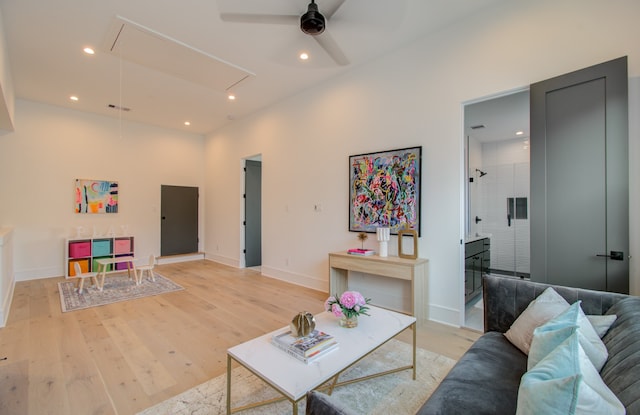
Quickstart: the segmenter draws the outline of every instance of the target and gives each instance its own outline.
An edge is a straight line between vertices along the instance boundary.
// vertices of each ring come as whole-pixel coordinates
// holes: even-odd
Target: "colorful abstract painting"
[[[75,211],[78,213],[118,213],[118,183],[111,181],[96,180],[76,179],[75,184]]]
[[[397,234],[400,229],[412,229],[420,232],[420,193],[421,153],[422,147],[402,149],[350,156],[349,160],[350,172],[350,201],[349,230],[359,232],[376,232],[377,227],[390,227],[393,234]]]

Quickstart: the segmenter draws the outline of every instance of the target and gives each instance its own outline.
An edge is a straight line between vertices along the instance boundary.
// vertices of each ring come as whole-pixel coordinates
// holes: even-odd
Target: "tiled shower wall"
[[[491,269],[511,272],[515,272],[517,276],[528,276],[530,269],[530,249],[529,210],[530,203],[529,178],[529,152],[528,137],[509,140],[490,142],[481,144],[481,157],[482,165],[478,168],[488,174],[480,177],[473,166],[474,180],[470,185],[470,198],[472,205],[470,215],[476,232],[491,235]],[[507,202],[509,198],[527,198],[527,219],[511,219],[510,226],[507,215]],[[482,219],[476,226],[474,219],[476,215]]]

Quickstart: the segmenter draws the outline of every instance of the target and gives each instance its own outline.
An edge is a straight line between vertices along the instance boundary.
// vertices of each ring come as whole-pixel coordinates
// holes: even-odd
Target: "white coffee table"
[[[377,307],[371,306],[368,316],[361,316],[357,328],[343,328],[339,326],[337,318],[326,311],[315,316],[317,329],[333,335],[339,343],[339,348],[311,363],[306,364],[287,354],[270,343],[274,333],[280,333],[289,329],[283,328],[230,348],[227,352],[227,414],[278,401],[273,400],[246,405],[241,407],[231,408],[231,374],[233,361],[237,362],[276,390],[293,404],[293,415],[297,414],[298,402],[305,397],[307,392],[319,387],[333,379],[330,390],[344,383],[337,382],[339,375],[348,368],[409,327],[413,327],[413,341],[412,364],[365,377],[367,379],[409,369],[413,369],[413,379],[416,379],[416,348],[415,317]],[[355,382],[347,381],[343,384]]]

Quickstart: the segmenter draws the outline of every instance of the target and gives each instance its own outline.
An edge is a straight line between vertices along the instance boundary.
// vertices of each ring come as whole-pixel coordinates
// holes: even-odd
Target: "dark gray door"
[[[592,289],[629,293],[628,177],[628,116],[627,59],[625,57],[531,85],[531,280]]]
[[[195,253],[198,252],[198,188],[178,186],[162,185],[161,190],[161,256]]]
[[[261,161],[247,160],[245,166],[245,263],[246,267],[261,266]]]

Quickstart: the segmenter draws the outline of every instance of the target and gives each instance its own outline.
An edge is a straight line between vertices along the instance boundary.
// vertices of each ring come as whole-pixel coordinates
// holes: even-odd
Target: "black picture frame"
[[[349,156],[349,231],[375,233],[378,227],[390,227],[392,235],[403,229],[411,229],[417,231],[420,236],[422,146],[367,153]]]

